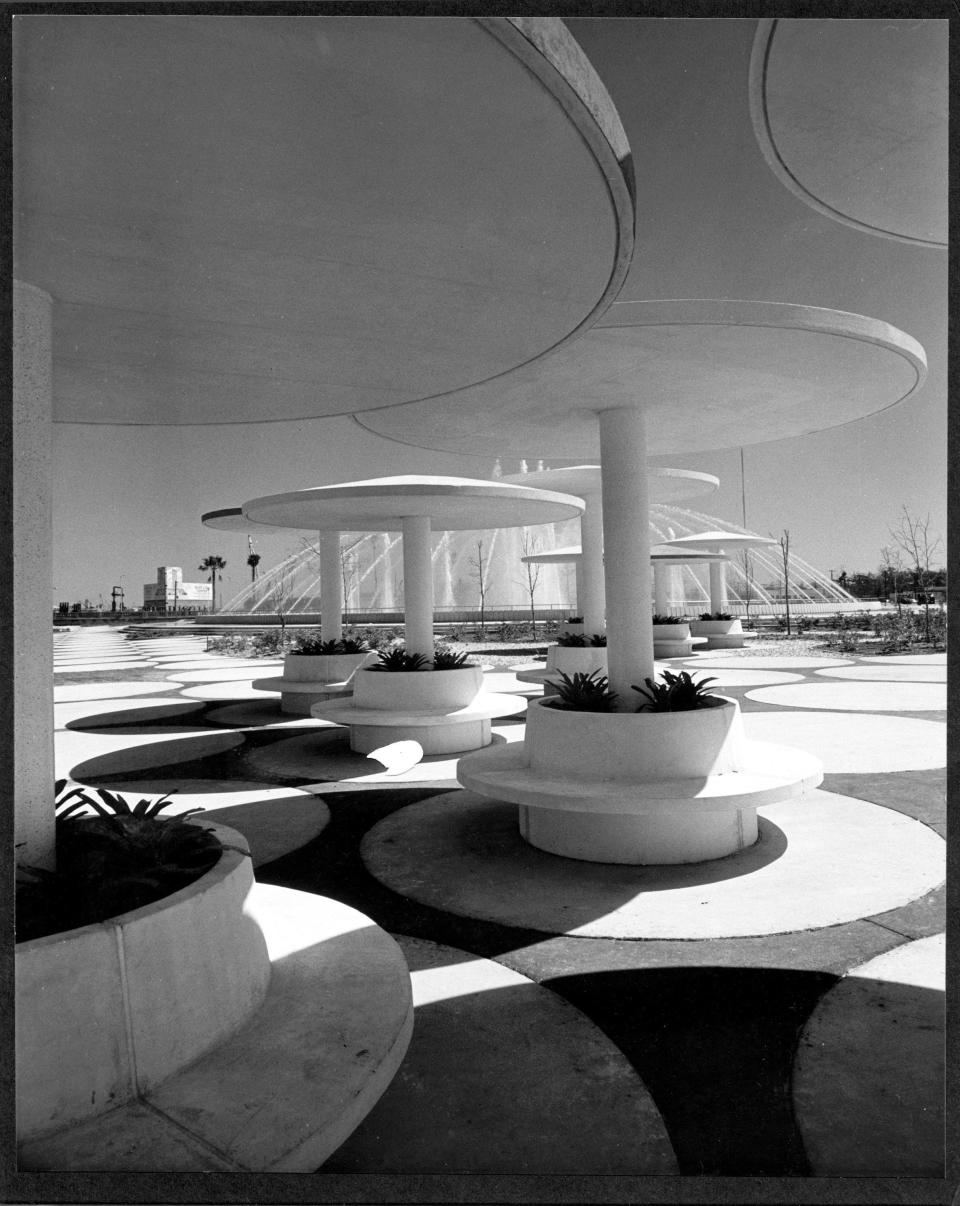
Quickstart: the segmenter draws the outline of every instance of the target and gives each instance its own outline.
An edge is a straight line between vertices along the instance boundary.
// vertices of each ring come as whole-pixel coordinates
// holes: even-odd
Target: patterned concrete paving
[[[946,685],[914,682],[849,682],[821,683],[807,683],[762,688],[748,693],[748,698],[759,702],[780,706],[826,710],[848,710],[872,712],[896,712],[941,711],[947,707]]]
[[[261,880],[339,898],[399,937],[408,958],[418,1002],[415,1045],[382,1105],[322,1171],[470,1173],[522,1163],[524,1171],[636,1171],[746,1177],[844,1175],[851,1150],[881,1175],[938,1175],[943,1145],[936,1118],[940,989],[899,980],[906,967],[943,968],[938,946],[920,942],[943,931],[943,723],[915,717],[916,689],[943,693],[937,682],[848,679],[829,682],[817,670],[943,664],[851,658],[700,658],[678,664],[731,674],[722,687],[741,700],[750,735],[814,750],[827,765],[824,787],[799,804],[765,809],[762,842],[735,858],[670,871],[577,864],[526,848],[516,836],[514,810],[487,805],[473,811],[486,820],[449,839],[451,819],[471,812],[470,794],[454,788],[455,759],[423,760],[394,775],[347,750],[344,732],[278,712],[275,694],[252,690],[250,669],[224,658],[239,678],[203,682],[90,680],[56,688],[60,708],[78,705],[109,717],[108,732],[58,731],[58,757],[88,783],[144,794],[180,788],[178,808],[198,799],[205,813],[250,834]],[[169,655],[206,673],[202,638],[100,643],[87,631],[69,634],[71,652],[135,648],[138,663]],[[200,705],[188,718],[138,715],[138,694]],[[410,837],[431,816],[448,836],[429,856]],[[363,861],[372,851],[403,872],[403,881],[381,882]],[[907,1030],[899,1043],[879,1015],[893,1002]],[[872,1103],[869,1116],[837,1107],[836,1093]],[[852,690],[869,705],[852,709],[821,701]],[[883,1043],[882,1059],[853,1058],[858,1039],[864,1053]],[[522,722],[501,726],[505,741],[522,735]],[[820,1142],[817,1118],[829,1118],[830,1143]],[[873,1144],[870,1131],[910,1140]],[[795,703],[769,692],[811,692]]]
[[[760,841],[742,852],[712,862],[665,867],[636,867],[591,863],[576,865],[528,846],[519,836],[516,807],[459,790],[411,805],[374,826],[365,837],[360,853],[370,873],[392,890],[438,910],[556,934],[629,939],[669,938],[683,940],[762,935],[833,926],[893,909],[925,895],[944,880],[946,843],[922,823],[866,802],[819,791],[809,792],[800,800],[760,808]]]
[[[111,681],[107,682],[93,682],[86,684],[71,684],[53,685],[54,703],[93,700],[109,700],[129,696],[158,694],[174,690],[183,684],[176,682],[165,681],[157,682],[140,682]]]
[[[912,664],[901,664],[893,666],[866,666],[844,667],[820,670],[815,673],[825,677],[869,681],[933,682],[942,683],[947,681],[946,666],[928,666]]]
[[[904,944],[853,969],[821,999],[805,1026],[798,1046],[793,1089],[795,1111],[813,1173],[846,1176],[927,1176],[943,1162],[944,1086],[945,935],[937,935]],[[901,1069],[910,1068],[913,1074],[903,1079]]]
[[[827,773],[863,773],[892,772],[942,767],[946,766],[946,729],[940,722],[890,715],[832,712],[777,712],[748,711],[742,716],[745,730],[749,739],[793,746],[806,750],[820,758]]]

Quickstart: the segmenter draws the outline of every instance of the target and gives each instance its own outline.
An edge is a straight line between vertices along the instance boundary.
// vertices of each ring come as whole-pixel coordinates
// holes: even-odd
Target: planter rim
[[[649,718],[655,718],[688,716],[703,711],[713,711],[721,707],[737,706],[737,701],[733,698],[718,694],[710,697],[720,702],[693,709],[673,711],[647,711],[639,710],[600,712],[594,712],[569,708],[557,707],[554,696],[530,700],[528,706],[536,706],[546,708],[554,712],[567,713],[571,715],[620,717],[627,716],[637,716]]]
[[[95,930],[120,928],[138,920],[147,913],[174,906],[190,895],[206,890],[211,879],[224,877],[234,870],[243,858],[250,857],[249,844],[244,836],[237,831],[227,826],[210,822],[205,827],[213,831],[221,846],[220,855],[211,867],[196,879],[173,892],[138,907],[99,921],[27,940],[15,944],[15,952],[38,950],[42,946],[65,941],[73,937]],[[195,818],[187,818],[187,823],[196,823]]]
[[[399,677],[406,675],[420,675],[433,673],[450,674],[477,669],[482,669],[481,663],[470,662],[465,665],[438,670],[434,668],[432,664],[417,670],[410,670],[394,671],[378,669],[372,666],[364,666],[357,673],[375,673],[380,676]]]
[[[339,651],[333,653],[316,651],[316,652],[309,653],[302,651],[289,651],[284,654],[284,657],[337,657],[356,656],[376,651],[367,649],[369,650]]]

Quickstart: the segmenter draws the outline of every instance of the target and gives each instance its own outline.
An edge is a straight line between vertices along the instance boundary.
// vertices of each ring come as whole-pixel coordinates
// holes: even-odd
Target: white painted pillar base
[[[654,663],[651,616],[651,575],[646,433],[644,414],[638,409],[619,408],[602,411],[599,415],[602,479],[604,555],[609,679],[611,688],[620,695],[621,706],[633,711],[638,697],[630,687],[654,676]]]
[[[52,394],[52,298],[35,287],[15,280],[13,306],[12,508],[13,730],[13,775],[15,860],[22,864],[52,868],[55,858],[53,715],[52,590],[51,406]]]
[[[700,862],[725,857],[753,845],[759,839],[756,807],[731,807],[721,811],[684,814],[683,801],[678,801],[677,811],[661,815],[641,814],[586,813],[520,805],[518,816],[520,834],[529,844],[553,854],[593,862],[638,865],[667,865]]]
[[[343,589],[342,582],[342,569],[340,555],[340,531],[321,531],[319,535],[320,559],[321,625],[322,640],[339,640],[342,634]]]
[[[402,519],[403,545],[405,632],[405,648],[408,653],[420,653],[432,662],[434,650],[433,625],[433,583],[431,549],[431,522],[429,516],[407,516]]]
[[[479,719],[474,721],[445,724],[418,725],[414,723],[398,726],[350,725],[350,748],[355,752],[369,754],[382,747],[401,741],[415,741],[421,746],[424,756],[470,752],[490,745],[492,738],[491,720]]]
[[[604,633],[606,628],[603,541],[603,510],[602,493],[596,492],[584,497],[586,507],[581,516],[581,581],[578,585],[578,590],[583,588],[578,600],[584,622],[584,630],[587,634]]]
[[[709,571],[710,601],[710,609],[713,613],[726,611],[727,604],[726,583],[726,562],[722,561],[710,562]]]

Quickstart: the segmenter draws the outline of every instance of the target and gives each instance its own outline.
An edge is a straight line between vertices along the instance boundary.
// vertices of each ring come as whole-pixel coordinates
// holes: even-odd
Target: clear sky
[[[946,254],[855,231],[810,209],[776,179],[762,158],[746,114],[746,82],[755,21],[574,20],[568,23],[606,84],[627,129],[637,174],[637,251],[621,299],[735,297],[823,306],[865,314],[900,327],[924,345],[931,368],[921,392],[901,405],[843,428],[778,443],[746,448],[746,525],[762,535],[790,529],[792,549],[823,571],[874,569],[904,504],[913,515],[929,516],[934,535],[946,536]],[[488,477],[489,462],[388,444],[342,417],[308,422],[189,428],[56,426],[54,430],[54,601],[109,598],[111,586],[122,584],[128,604],[139,605],[143,583],[154,579],[157,565],[181,565],[187,580],[201,580],[197,567],[207,553],[225,556],[224,599],[248,582],[246,537],[202,528],[200,514],[268,493],[361,478],[416,472]],[[740,454],[735,448],[656,462],[712,472],[721,478],[721,492],[691,505],[737,524],[741,519]],[[299,546],[295,534],[255,538],[265,568]],[[939,187],[944,165],[936,164],[917,187]],[[505,448],[504,471],[516,471]],[[712,26],[707,45],[700,35],[705,24]]]

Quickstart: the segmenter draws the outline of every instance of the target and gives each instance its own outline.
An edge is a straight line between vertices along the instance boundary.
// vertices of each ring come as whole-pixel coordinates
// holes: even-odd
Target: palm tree
[[[222,557],[214,555],[208,555],[198,567],[201,572],[210,572],[210,579],[213,588],[212,593],[212,612],[216,612],[216,594],[217,572],[221,573],[225,568],[227,563]]]
[[[261,555],[251,552],[248,557],[246,562],[251,570],[251,581],[255,583],[257,576],[257,567],[261,559]]]

